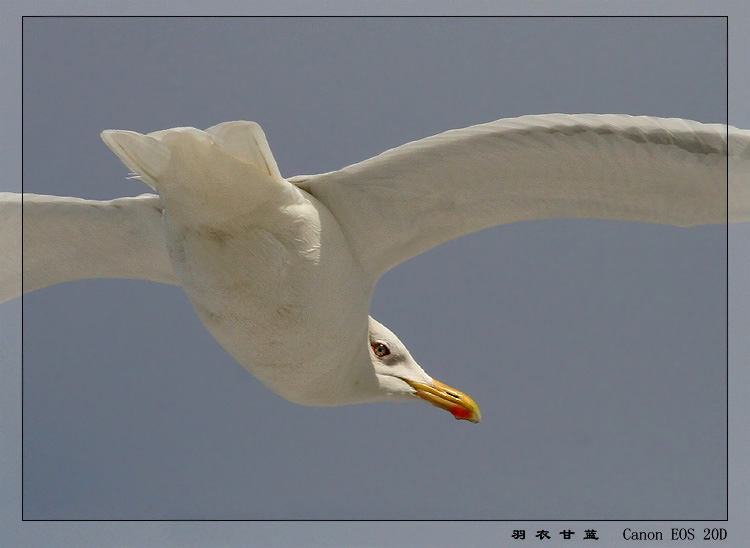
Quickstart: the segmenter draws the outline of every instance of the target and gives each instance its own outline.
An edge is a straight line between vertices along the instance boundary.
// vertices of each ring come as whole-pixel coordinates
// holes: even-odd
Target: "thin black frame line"
[[[200,519],[194,520],[172,519],[33,519],[24,517],[24,391],[23,320],[24,316],[23,279],[21,275],[21,486],[21,521],[38,522],[60,522],[81,521],[104,522],[378,522],[382,521],[413,522],[517,522],[634,522],[729,522],[729,374],[729,249],[729,230],[727,230],[726,247],[726,301],[727,305],[726,326],[726,370],[725,391],[726,413],[726,470],[725,487],[726,509],[724,519],[648,519],[644,520],[622,519],[607,520],[603,519],[532,519],[447,519],[443,520],[371,519],[247,519]],[[727,126],[729,122],[729,15],[654,15],[640,16],[618,15],[607,16],[595,15],[542,15],[536,16],[514,15],[507,16],[459,15],[438,16],[412,15],[357,15],[353,16],[329,15],[242,15],[238,16],[212,15],[171,15],[167,16],[153,15],[21,15],[21,123],[23,136],[24,118],[24,95],[23,91],[25,58],[24,53],[24,19],[58,18],[69,19],[138,18],[194,18],[217,19],[282,18],[334,18],[338,19],[385,18],[432,18],[453,19],[476,18],[533,19],[682,19],[688,18],[701,19],[723,18],[725,22],[726,63],[725,102]],[[21,150],[21,191],[23,195],[24,163],[24,141],[22,137]],[[21,235],[21,260],[23,269],[23,229]],[[729,179],[727,154],[727,189]],[[21,211],[21,221],[23,227],[23,205]],[[729,205],[729,196],[727,192],[727,213]]]
[[[22,136],[21,143],[21,294],[21,332],[20,336],[21,346],[21,490],[20,494],[21,502],[21,520],[24,520],[24,454],[24,395],[25,391],[24,386],[24,333],[24,309],[23,286],[23,258],[24,254],[23,235],[23,190],[24,168],[24,152],[25,140],[23,139],[24,117],[24,95],[23,91],[24,83],[24,17],[21,17],[21,123],[21,132]]]
[[[730,66],[729,59],[730,53],[729,30],[729,17],[725,14],[726,58],[726,112],[727,170],[726,180],[727,188],[727,220],[726,243],[726,346],[726,372],[725,376],[726,426],[726,484],[725,488],[726,500],[726,519],[728,522],[730,509],[729,490],[729,481],[730,467],[729,460],[730,452],[729,441],[730,437],[729,416],[729,378],[731,373],[729,367],[729,190],[729,125],[730,121],[729,114],[729,103],[730,97],[729,90]]]
[[[72,518],[55,519],[31,518],[22,520],[26,522],[60,523],[69,522],[131,522],[140,523],[163,522],[169,523],[176,522],[203,523],[231,522],[250,523],[292,523],[301,522],[312,523],[323,522],[346,523],[352,522],[361,523],[377,522],[438,523],[450,522],[463,523],[536,523],[562,522],[579,523],[634,523],[639,522],[690,523],[726,523],[728,519],[622,519],[610,520],[597,518],[597,519],[494,519],[487,518],[469,519],[397,519],[378,518],[370,519],[316,519],[312,518],[286,519],[282,518],[264,519],[180,519],[176,518],[150,519],[134,519],[130,518],[114,519],[97,518],[93,519],[76,519]]]
[[[728,18],[728,15],[708,15],[704,14],[688,15],[684,14],[670,15],[576,15],[471,15],[421,15],[417,14],[405,15],[401,14],[393,15],[372,14],[352,15],[319,15],[315,14],[301,15],[202,15],[112,15],[56,15],[22,15],[21,18],[37,18],[84,19],[150,18],[173,19],[179,18],[188,19],[239,19],[262,18],[288,18],[307,19],[311,18],[348,19],[401,19],[405,18],[434,19],[465,19],[469,18],[484,19],[588,19],[696,19]]]

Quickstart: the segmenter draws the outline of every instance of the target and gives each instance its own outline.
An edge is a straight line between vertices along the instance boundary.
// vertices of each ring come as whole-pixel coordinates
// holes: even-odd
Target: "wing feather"
[[[26,292],[66,281],[88,278],[122,278],[141,279],[170,284],[178,284],[169,261],[161,218],[161,206],[158,196],[151,194],[108,201],[94,201],[75,198],[28,194],[0,193],[0,303]]]
[[[325,204],[339,221],[366,271],[376,278],[396,264],[458,236],[499,224],[546,218],[593,218],[636,221],[683,226],[719,223],[750,220],[750,131],[684,120],[620,115],[571,115],[556,114],[521,117],[450,131],[399,147],[335,172],[291,180]],[[731,206],[728,213],[727,170]]]

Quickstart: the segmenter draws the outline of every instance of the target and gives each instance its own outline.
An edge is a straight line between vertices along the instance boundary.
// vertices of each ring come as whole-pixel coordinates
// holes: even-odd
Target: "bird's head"
[[[451,412],[456,419],[468,420],[477,424],[481,419],[481,412],[474,400],[465,394],[430,377],[413,358],[403,343],[387,328],[372,318],[369,318],[369,356],[375,372],[381,393],[389,399],[402,400],[418,397],[436,406]]]

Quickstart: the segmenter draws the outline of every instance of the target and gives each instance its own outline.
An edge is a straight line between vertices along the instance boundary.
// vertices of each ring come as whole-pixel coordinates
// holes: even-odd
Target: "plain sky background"
[[[610,221],[541,221],[500,227],[451,242],[395,268],[381,280],[373,302],[373,316],[393,328],[429,373],[471,394],[482,405],[483,423],[477,427],[424,404],[370,405],[317,409],[294,406],[267,390],[237,364],[208,336],[179,288],[132,281],[82,281],[49,288],[24,298],[24,517],[28,519],[720,519],[726,515],[726,227],[689,230]],[[25,33],[25,191],[103,199],[146,192],[99,140],[98,133],[108,127],[146,132],[179,125],[208,126],[224,120],[250,118],[262,125],[284,176],[334,170],[386,149],[451,128],[532,112],[622,112],[725,122],[725,23],[723,19],[27,19]],[[730,309],[730,389],[747,392],[749,351],[740,334],[747,330],[747,308]],[[3,468],[20,472],[20,392],[3,408]],[[214,530],[228,546],[242,523],[152,529],[180,545],[209,543]],[[18,390],[19,362],[4,351],[20,301],[3,305],[3,389]],[[730,230],[744,284],[731,278],[730,302],[747,301],[747,226]],[[748,454],[739,423],[747,424],[747,403],[732,399],[733,452]],[[733,467],[730,510],[747,501],[747,475]],[[730,115],[733,125],[750,128],[750,114],[735,98]],[[357,524],[349,524],[349,536],[318,538],[322,545],[356,544]],[[346,525],[306,524],[310,532],[347,535]],[[133,524],[128,542],[143,545],[147,530]],[[3,476],[3,489],[21,493],[19,477]],[[18,519],[17,506],[5,497],[3,515]],[[288,524],[289,545],[305,524]],[[256,524],[245,543],[271,526]],[[743,32],[730,18],[730,40]],[[14,181],[3,181],[3,189],[18,189]],[[410,541],[408,523],[397,526]],[[40,536],[33,522],[21,527]]]

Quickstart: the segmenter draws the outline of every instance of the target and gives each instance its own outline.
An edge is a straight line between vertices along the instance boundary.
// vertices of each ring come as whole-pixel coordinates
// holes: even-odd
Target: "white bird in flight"
[[[223,122],[204,131],[185,127],[145,134],[109,129],[101,137],[126,166],[157,193],[105,201],[30,194],[0,193],[0,302],[38,288],[82,278],[135,278],[182,286],[206,328],[233,357],[274,392],[297,404],[320,406],[422,399],[451,412],[458,419],[480,422],[480,409],[469,396],[430,377],[393,333],[368,315],[372,292],[380,276],[402,261],[458,236],[500,224],[546,218],[598,218],[687,226],[750,220],[750,132],[723,125],[639,116],[551,114],[519,117],[446,132],[387,151],[375,157],[334,172],[283,179],[259,124],[250,121]],[[21,259],[21,209],[23,213],[23,265]]]

